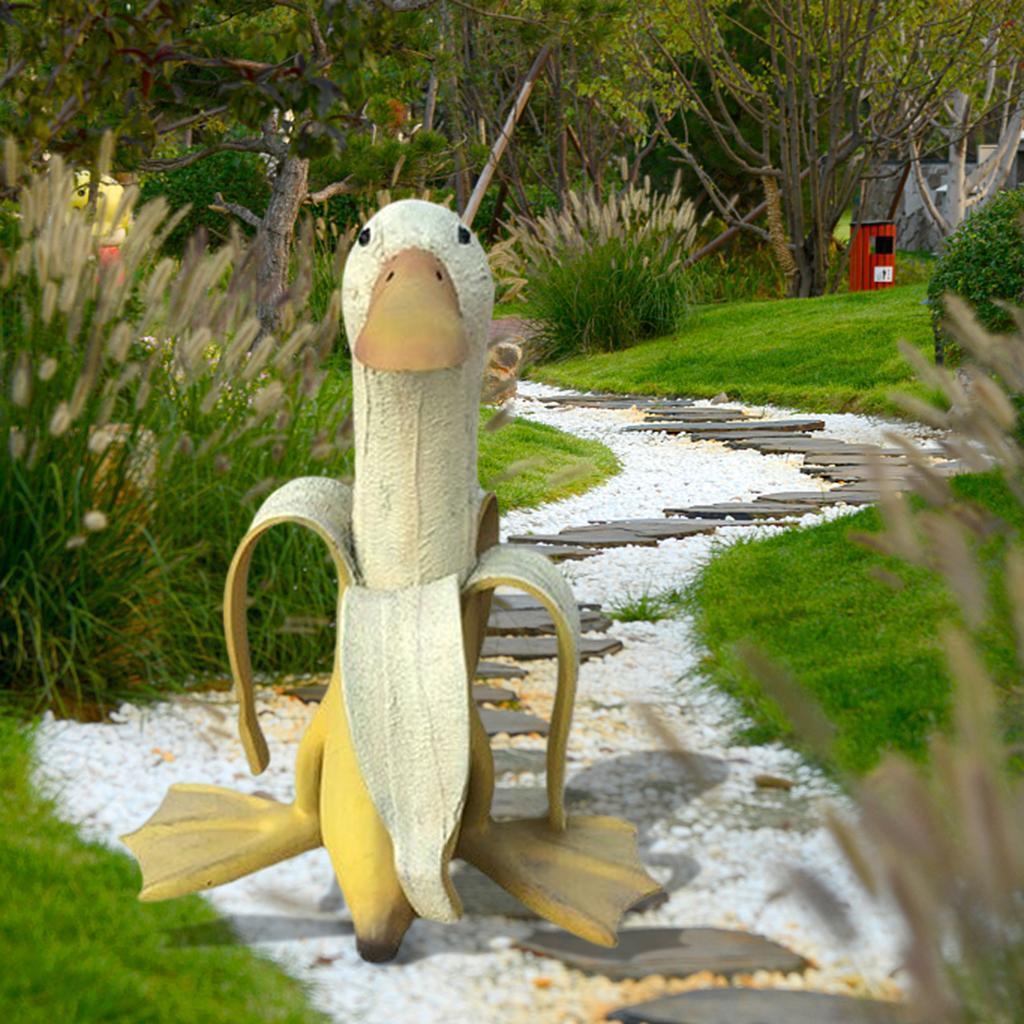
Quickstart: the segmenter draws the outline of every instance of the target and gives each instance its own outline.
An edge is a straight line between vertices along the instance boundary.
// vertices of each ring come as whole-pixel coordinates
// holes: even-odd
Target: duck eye
[[[463,225],[460,225],[458,231],[458,239],[461,244],[469,244],[471,240],[471,234],[468,228]]]
[[[361,246],[365,246],[370,242],[371,234],[369,227],[364,227],[360,232],[358,236],[358,241]]]

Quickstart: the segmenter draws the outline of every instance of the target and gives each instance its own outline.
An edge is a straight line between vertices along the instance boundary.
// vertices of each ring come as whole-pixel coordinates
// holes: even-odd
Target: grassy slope
[[[785,717],[743,666],[735,651],[736,643],[751,642],[790,670],[796,682],[818,701],[837,729],[832,761],[842,769],[860,773],[870,768],[885,749],[898,749],[922,757],[928,732],[947,723],[951,687],[938,641],[941,624],[956,615],[955,604],[936,574],[872,553],[847,539],[850,532],[880,529],[879,513],[871,508],[849,518],[727,548],[707,566],[692,595],[700,633],[709,651],[705,666],[712,682],[738,697],[744,710],[756,723],[746,734],[751,740],[792,739]],[[1007,690],[1014,679],[1013,639],[997,559],[1006,541],[996,538],[984,548],[997,613],[981,641],[992,673]],[[1024,525],[1024,515],[1000,482],[987,475],[959,478],[954,484],[961,496],[982,504],[1019,529]],[[905,584],[895,590],[870,574],[877,567],[898,574]],[[1020,695],[1010,694],[1009,710],[1019,717]]]
[[[11,720],[0,716],[0,921],[0,1020],[29,1024],[115,1024],[237,1024],[241,1021],[282,1024],[308,1024],[325,1019],[308,1008],[301,986],[244,946],[236,945],[214,912],[197,896],[153,905],[137,902],[138,869],[127,857],[77,839],[74,828],[54,818],[49,804],[34,794],[29,784],[30,737]]]
[[[920,386],[897,350],[897,340],[906,339],[925,352],[933,346],[923,285],[918,284],[872,293],[845,294],[806,300],[731,303],[696,309],[676,335],[641,344],[621,352],[568,360],[534,367],[529,376],[546,383],[584,389],[707,397],[726,391],[732,399],[752,403],[770,403],[815,411],[854,411],[891,414],[897,409],[886,395],[893,389],[921,393]]]

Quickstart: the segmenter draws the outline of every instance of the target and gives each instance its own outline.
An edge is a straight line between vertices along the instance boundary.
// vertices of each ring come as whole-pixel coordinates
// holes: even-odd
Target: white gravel
[[[898,923],[862,897],[821,824],[823,804],[844,801],[824,776],[783,745],[737,746],[733,738],[741,720],[732,700],[702,683],[691,621],[685,616],[656,623],[614,624],[610,632],[624,642],[622,653],[583,664],[570,753],[570,806],[582,811],[626,816],[638,824],[643,858],[671,893],[663,907],[627,918],[627,925],[721,926],[754,930],[786,944],[819,965],[805,977],[759,981],[892,996],[898,963]],[[340,1024],[429,1024],[455,1022],[566,1024],[601,1020],[608,1009],[665,991],[664,978],[637,987],[586,975],[511,948],[536,922],[477,912],[450,926],[415,921],[396,964],[375,967],[359,960],[345,916],[317,911],[332,876],[325,852],[318,850],[205,894],[220,913],[230,915],[243,938],[311,986],[311,1002]],[[268,689],[261,696],[261,717],[272,749],[271,767],[257,780],[249,776],[226,696],[211,694],[141,710],[126,704],[110,725],[45,720],[37,734],[37,781],[85,836],[124,850],[117,837],[145,821],[173,782],[200,781],[290,799],[294,749],[311,710]],[[635,413],[575,408],[546,409],[530,398],[558,392],[541,385],[523,384],[516,413],[607,444],[623,464],[620,474],[584,495],[503,517],[503,533],[550,532],[596,519],[658,517],[664,507],[745,499],[770,491],[814,489],[814,481],[798,472],[800,457],[765,455],[677,437],[620,431]],[[774,527],[743,526],[647,548],[614,548],[581,562],[562,563],[579,599],[613,607],[629,596],[686,587],[720,544],[777,531]],[[844,949],[786,885],[784,864],[806,865],[839,890],[858,911],[863,940]],[[500,777],[505,799],[536,807],[544,780],[539,738],[496,739],[495,746],[519,751],[518,769]],[[511,682],[530,709],[546,715],[554,681],[554,662],[539,662],[525,679]],[[893,424],[846,415],[826,417],[828,435],[850,441],[880,441]],[[637,709],[650,704],[694,758],[688,766],[663,751]],[[753,779],[758,773],[781,775],[796,783],[791,791],[757,789]],[[833,509],[804,518],[810,524],[845,511]],[[489,894],[475,904],[486,911]]]

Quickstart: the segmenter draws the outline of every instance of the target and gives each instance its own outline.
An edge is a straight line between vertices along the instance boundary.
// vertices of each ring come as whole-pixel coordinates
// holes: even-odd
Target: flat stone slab
[[[736,519],[760,519],[772,517],[779,518],[807,515],[808,510],[806,505],[796,504],[777,504],[766,502],[730,502],[717,505],[697,506],[686,508],[664,508],[664,514],[700,519],[719,519],[729,517]]]
[[[611,949],[594,945],[566,932],[545,929],[533,932],[516,945],[533,953],[557,958],[573,968],[603,975],[614,980],[637,979],[653,974],[681,978],[704,970],[727,976],[761,970],[791,972],[804,970],[809,964],[803,958],[773,941],[751,933],[713,928],[655,928],[624,928],[618,932],[618,945]]]
[[[910,1016],[901,1005],[850,997],[798,991],[734,988],[700,990],[629,1006],[609,1014],[607,1019],[625,1024],[910,1024]]]
[[[545,772],[547,767],[546,752],[542,750],[526,750],[508,747],[493,750],[494,768],[496,776],[511,772],[517,773],[526,772],[538,773]]]
[[[649,395],[639,395],[603,393],[593,394],[573,394],[541,398],[545,405],[564,405],[603,408],[631,408],[635,406],[643,408],[652,405],[674,407],[678,408],[693,406],[695,400],[680,398],[660,398]]]
[[[757,497],[754,502],[759,503],[763,502],[767,504],[786,504],[827,505],[836,503],[833,491],[820,491],[794,492],[777,492],[765,494]]]
[[[501,703],[518,699],[514,691],[501,687],[497,687],[480,683],[475,683],[472,688],[472,698],[477,702]]]
[[[591,557],[598,553],[601,548],[551,543],[539,544],[541,543],[526,544],[525,540],[533,538],[524,538],[523,547],[528,550],[533,550],[555,562],[566,560],[580,560]]]
[[[895,455],[890,455],[882,453],[834,452],[809,452],[804,455],[804,466],[870,466],[880,458],[888,468],[895,465],[906,465],[906,459]]]
[[[696,406],[673,408],[658,405],[648,407],[643,411],[653,418],[659,416],[671,421],[719,422],[723,421],[732,422],[750,421],[753,417],[739,409],[719,406],[715,407],[700,407]]]
[[[549,727],[546,721],[536,716],[524,712],[501,709],[478,708],[482,724],[488,736],[492,736],[503,733],[511,736],[533,734],[547,735]]]
[[[881,480],[902,479],[906,474],[908,467],[897,467],[893,472],[875,465],[825,467],[804,465],[801,470],[805,474],[814,475],[833,482],[860,482],[877,483]]]
[[[508,637],[486,636],[484,640],[482,653],[484,657],[506,656],[519,660],[530,660],[555,657],[557,653],[557,641],[555,636]],[[623,646],[621,641],[604,637],[582,637],[580,643],[580,658],[600,657],[618,652]]]
[[[636,536],[654,540],[679,539],[699,534],[712,533],[721,525],[726,525],[724,521],[706,520],[699,521],[682,519],[675,522],[663,519],[643,519],[630,521],[621,521],[615,524],[617,528],[627,529]]]
[[[509,537],[507,542],[515,544],[569,544],[573,546],[608,548],[636,545],[643,546],[656,546],[656,539],[645,537],[622,530],[591,528],[572,528],[555,535],[522,535]]]
[[[491,635],[554,635],[556,631],[555,625],[547,611],[542,607],[509,610],[492,607],[487,626],[487,633]],[[581,632],[605,632],[610,626],[612,621],[594,610],[585,609],[580,612]]]
[[[679,433],[708,432],[726,435],[744,434],[755,437],[760,433],[783,433],[822,430],[825,425],[823,420],[801,418],[786,420],[751,420],[733,423],[708,421],[702,422],[648,422],[637,424],[629,424],[621,429],[628,431],[660,431],[670,433]]]
[[[519,666],[493,662],[479,661],[476,668],[475,678],[480,679],[511,678],[521,678],[527,676],[527,671]]]

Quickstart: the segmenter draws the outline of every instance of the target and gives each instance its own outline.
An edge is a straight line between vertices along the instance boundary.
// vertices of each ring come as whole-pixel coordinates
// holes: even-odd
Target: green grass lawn
[[[226,926],[199,896],[148,905],[137,901],[138,868],[128,857],[78,839],[73,827],[56,819],[49,804],[34,793],[29,781],[30,743],[29,732],[0,714],[0,928],[0,1020],[28,1024],[271,1024],[313,1024],[326,1019],[309,1008],[302,986],[266,960],[233,940]]]
[[[894,389],[922,395],[922,389],[896,347],[901,338],[930,354],[933,345],[923,283],[875,292],[835,295],[812,299],[730,303],[696,308],[675,335],[643,343],[626,350],[531,367],[530,378],[569,388],[710,398],[724,390],[732,399],[748,403],[770,403],[818,412],[845,411],[892,414],[898,411],[887,395]]]
[[[709,652],[705,665],[710,681],[737,697],[753,724],[744,737],[757,742],[780,739],[799,744],[782,712],[745,667],[736,653],[736,644],[751,643],[789,670],[797,684],[818,702],[837,730],[830,760],[838,769],[858,773],[868,770],[887,749],[923,758],[929,733],[948,724],[952,689],[938,641],[940,624],[958,616],[955,603],[936,574],[869,551],[847,539],[851,531],[877,531],[881,524],[878,510],[869,510],[806,530],[792,530],[766,539],[742,542],[723,551],[706,567],[691,596],[700,634]],[[1021,694],[1000,560],[1007,538],[996,536],[981,551],[988,568],[995,610],[992,623],[980,637],[990,671],[1003,688],[1011,734],[1020,735]],[[997,478],[987,475],[960,477],[953,483],[959,495],[996,513],[1017,532],[1024,524],[1024,512]],[[895,590],[871,574],[880,567],[900,576],[904,586]]]

